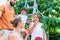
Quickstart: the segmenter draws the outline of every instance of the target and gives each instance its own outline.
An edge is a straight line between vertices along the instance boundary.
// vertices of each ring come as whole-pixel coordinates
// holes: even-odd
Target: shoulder
[[[25,14],[26,20],[28,18],[27,14],[26,16]]]
[[[28,18],[27,14],[26,17]]]

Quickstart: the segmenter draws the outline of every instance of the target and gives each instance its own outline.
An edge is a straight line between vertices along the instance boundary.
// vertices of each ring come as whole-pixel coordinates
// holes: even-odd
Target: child
[[[44,40],[42,39],[46,40],[46,35],[42,27],[41,28],[42,24],[43,23],[38,22],[40,21],[40,15],[39,17],[38,13],[34,13],[33,16],[33,23],[31,23],[28,29],[29,31],[30,34],[31,32],[31,40]]]
[[[27,40],[27,32],[23,27],[23,23],[22,25],[21,20],[19,16],[18,18],[16,18],[11,21],[11,24],[13,24],[14,29],[10,35],[10,40]],[[24,36],[25,33],[25,38]]]
[[[21,14],[18,15],[18,17],[21,17],[23,25],[25,26],[26,22],[28,18],[28,16],[26,14],[26,9],[24,8],[21,9]]]

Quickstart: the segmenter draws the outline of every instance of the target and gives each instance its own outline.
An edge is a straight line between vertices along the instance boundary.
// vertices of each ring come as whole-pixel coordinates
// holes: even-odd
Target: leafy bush
[[[43,24],[43,26],[42,26],[46,31],[47,35],[49,35],[49,40],[60,40],[60,30],[59,32],[60,28],[60,0],[37,0],[38,8],[38,10],[41,16],[41,21]],[[17,1],[16,5],[14,7],[16,14],[17,15],[18,15],[20,11],[19,11],[23,6],[24,8],[25,2],[24,0],[20,0],[18,1]],[[32,4],[34,3],[32,2],[28,2],[29,5],[32,6],[34,6]],[[32,10],[27,10],[28,14],[33,12],[32,11]]]

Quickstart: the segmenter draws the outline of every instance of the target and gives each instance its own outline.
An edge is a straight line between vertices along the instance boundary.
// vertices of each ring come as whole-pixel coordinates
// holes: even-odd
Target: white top
[[[20,14],[16,17],[21,17],[22,22],[24,25],[25,27],[25,24],[28,18],[28,16],[24,14]]]
[[[23,38],[21,34],[20,34],[16,31],[12,31],[12,34],[10,35],[14,35],[15,39],[16,40],[23,40]]]
[[[42,26],[42,23],[39,22],[39,24],[38,22],[36,26],[33,30],[31,36],[31,40],[33,40],[37,37],[39,37],[43,38],[43,30],[41,26]],[[33,22],[32,25],[34,24]]]

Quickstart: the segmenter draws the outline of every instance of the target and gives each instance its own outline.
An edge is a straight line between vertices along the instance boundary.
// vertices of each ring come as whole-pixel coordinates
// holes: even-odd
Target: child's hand
[[[34,26],[36,26],[37,22],[36,20],[34,23]]]

